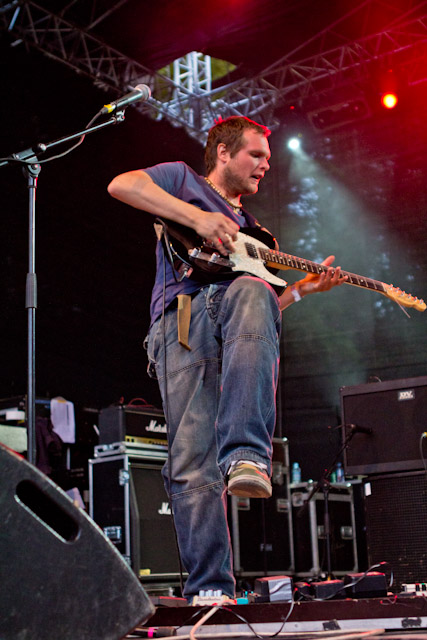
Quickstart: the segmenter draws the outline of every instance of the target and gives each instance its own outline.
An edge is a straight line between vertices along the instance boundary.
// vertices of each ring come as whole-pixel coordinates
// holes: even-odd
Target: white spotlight
[[[297,137],[293,137],[289,139],[287,145],[290,150],[295,151],[299,149],[300,147],[300,139]]]

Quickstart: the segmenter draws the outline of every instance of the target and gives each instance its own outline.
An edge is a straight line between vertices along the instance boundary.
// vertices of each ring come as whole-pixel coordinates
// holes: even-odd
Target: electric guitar
[[[190,229],[171,221],[163,222],[163,242],[168,255],[180,277],[192,277],[203,282],[213,282],[231,279],[244,272],[260,278],[272,285],[279,294],[286,288],[287,282],[275,275],[278,270],[293,270],[320,275],[328,270],[327,266],[275,250],[273,237],[268,233],[260,229],[244,228],[237,234],[237,240],[233,243],[236,250],[227,257],[221,255],[207,242]],[[413,308],[421,312],[426,309],[426,303],[392,285],[341,270],[341,274],[348,277],[345,283],[380,293],[402,306]]]

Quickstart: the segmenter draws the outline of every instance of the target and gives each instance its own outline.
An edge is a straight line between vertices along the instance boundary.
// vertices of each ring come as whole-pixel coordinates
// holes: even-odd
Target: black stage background
[[[202,172],[202,146],[179,128],[153,120],[129,108],[125,122],[87,137],[82,145],[66,157],[43,165],[38,184],[36,228],[36,267],[40,298],[36,318],[36,382],[38,397],[64,396],[78,405],[99,409],[124,398],[126,403],[137,396],[159,407],[158,389],[145,373],[146,359],[142,344],[149,322],[149,299],[154,273],[152,220],[110,198],[105,187],[117,173],[163,161],[181,159]],[[417,296],[427,298],[426,143],[426,82],[404,89],[397,109],[389,113],[377,108],[377,97],[369,79],[373,116],[324,133],[315,132],[304,113],[278,109],[279,126],[271,135],[272,167],[257,196],[246,204],[278,237],[282,250],[317,261],[332,252],[337,263],[349,271],[394,284]],[[289,436],[291,458],[301,461],[304,478],[317,477],[336,451],[340,434],[326,429],[339,423],[339,387],[367,382],[419,376],[426,374],[427,338],[425,315],[412,310],[408,319],[393,302],[372,293],[345,286],[324,296],[313,296],[284,313],[283,354],[278,403],[278,435]],[[136,5],[129,2],[119,30],[112,29],[121,16],[104,23],[102,34],[154,69],[196,47],[240,64],[235,73],[260,70],[346,12],[354,3],[330,3],[330,13],[312,9],[317,3],[288,4],[259,2],[268,17],[261,21],[253,3],[242,13],[234,2],[228,27],[219,33],[204,11],[189,13],[191,20],[205,25],[205,30],[179,28],[175,1],[148,8],[140,32],[131,17]],[[49,142],[82,128],[106,101],[114,98],[93,85],[91,80],[19,43],[12,47],[13,35],[1,32],[2,79],[0,108],[2,128],[1,156],[6,156],[38,142]],[[0,172],[2,257],[0,398],[26,393],[26,346],[25,275],[27,271],[28,204],[26,182],[19,167],[3,167]],[[293,133],[302,133],[305,153],[295,158],[286,148],[286,139]],[[397,16],[416,3],[388,2]],[[167,32],[167,19],[181,35]],[[360,25],[354,23],[353,36],[357,37]]]

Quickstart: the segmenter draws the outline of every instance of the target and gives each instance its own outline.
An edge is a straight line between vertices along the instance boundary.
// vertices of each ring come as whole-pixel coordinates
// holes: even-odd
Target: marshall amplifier
[[[427,376],[344,387],[340,388],[341,402],[341,415],[343,426],[343,439],[349,434],[349,425],[355,425],[355,432],[344,455],[345,470],[347,475],[367,475],[423,469],[423,464],[420,453],[420,438],[427,429]]]
[[[163,443],[167,443],[167,428],[164,413],[160,410],[155,408],[138,405],[119,405],[101,409],[99,416],[99,444],[108,444],[125,441],[152,444]]]
[[[89,514],[130,565],[140,579],[149,582],[177,579],[179,575],[179,563],[177,554],[169,499],[164,488],[161,470],[167,456],[166,446],[162,452],[160,447],[153,447],[145,449],[142,445],[136,446],[132,444],[127,448],[125,443],[118,443],[103,451],[101,446],[97,447],[96,458],[89,460]]]

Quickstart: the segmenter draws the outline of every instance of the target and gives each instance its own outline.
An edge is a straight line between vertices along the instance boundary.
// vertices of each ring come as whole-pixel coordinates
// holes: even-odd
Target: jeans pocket
[[[209,287],[206,298],[207,296],[206,306],[209,316],[213,322],[216,322],[218,315],[220,306],[225,293],[227,288],[226,286],[218,284],[213,284]]]
[[[152,379],[156,379],[157,381],[157,375],[155,365],[153,362],[149,361],[147,367],[147,372],[148,376]]]
[[[150,329],[147,335],[144,340],[143,346],[147,353],[148,362],[147,367],[147,373],[149,377],[153,379],[157,379],[156,365],[155,352],[155,347],[156,337],[161,326],[161,322],[156,321]]]

